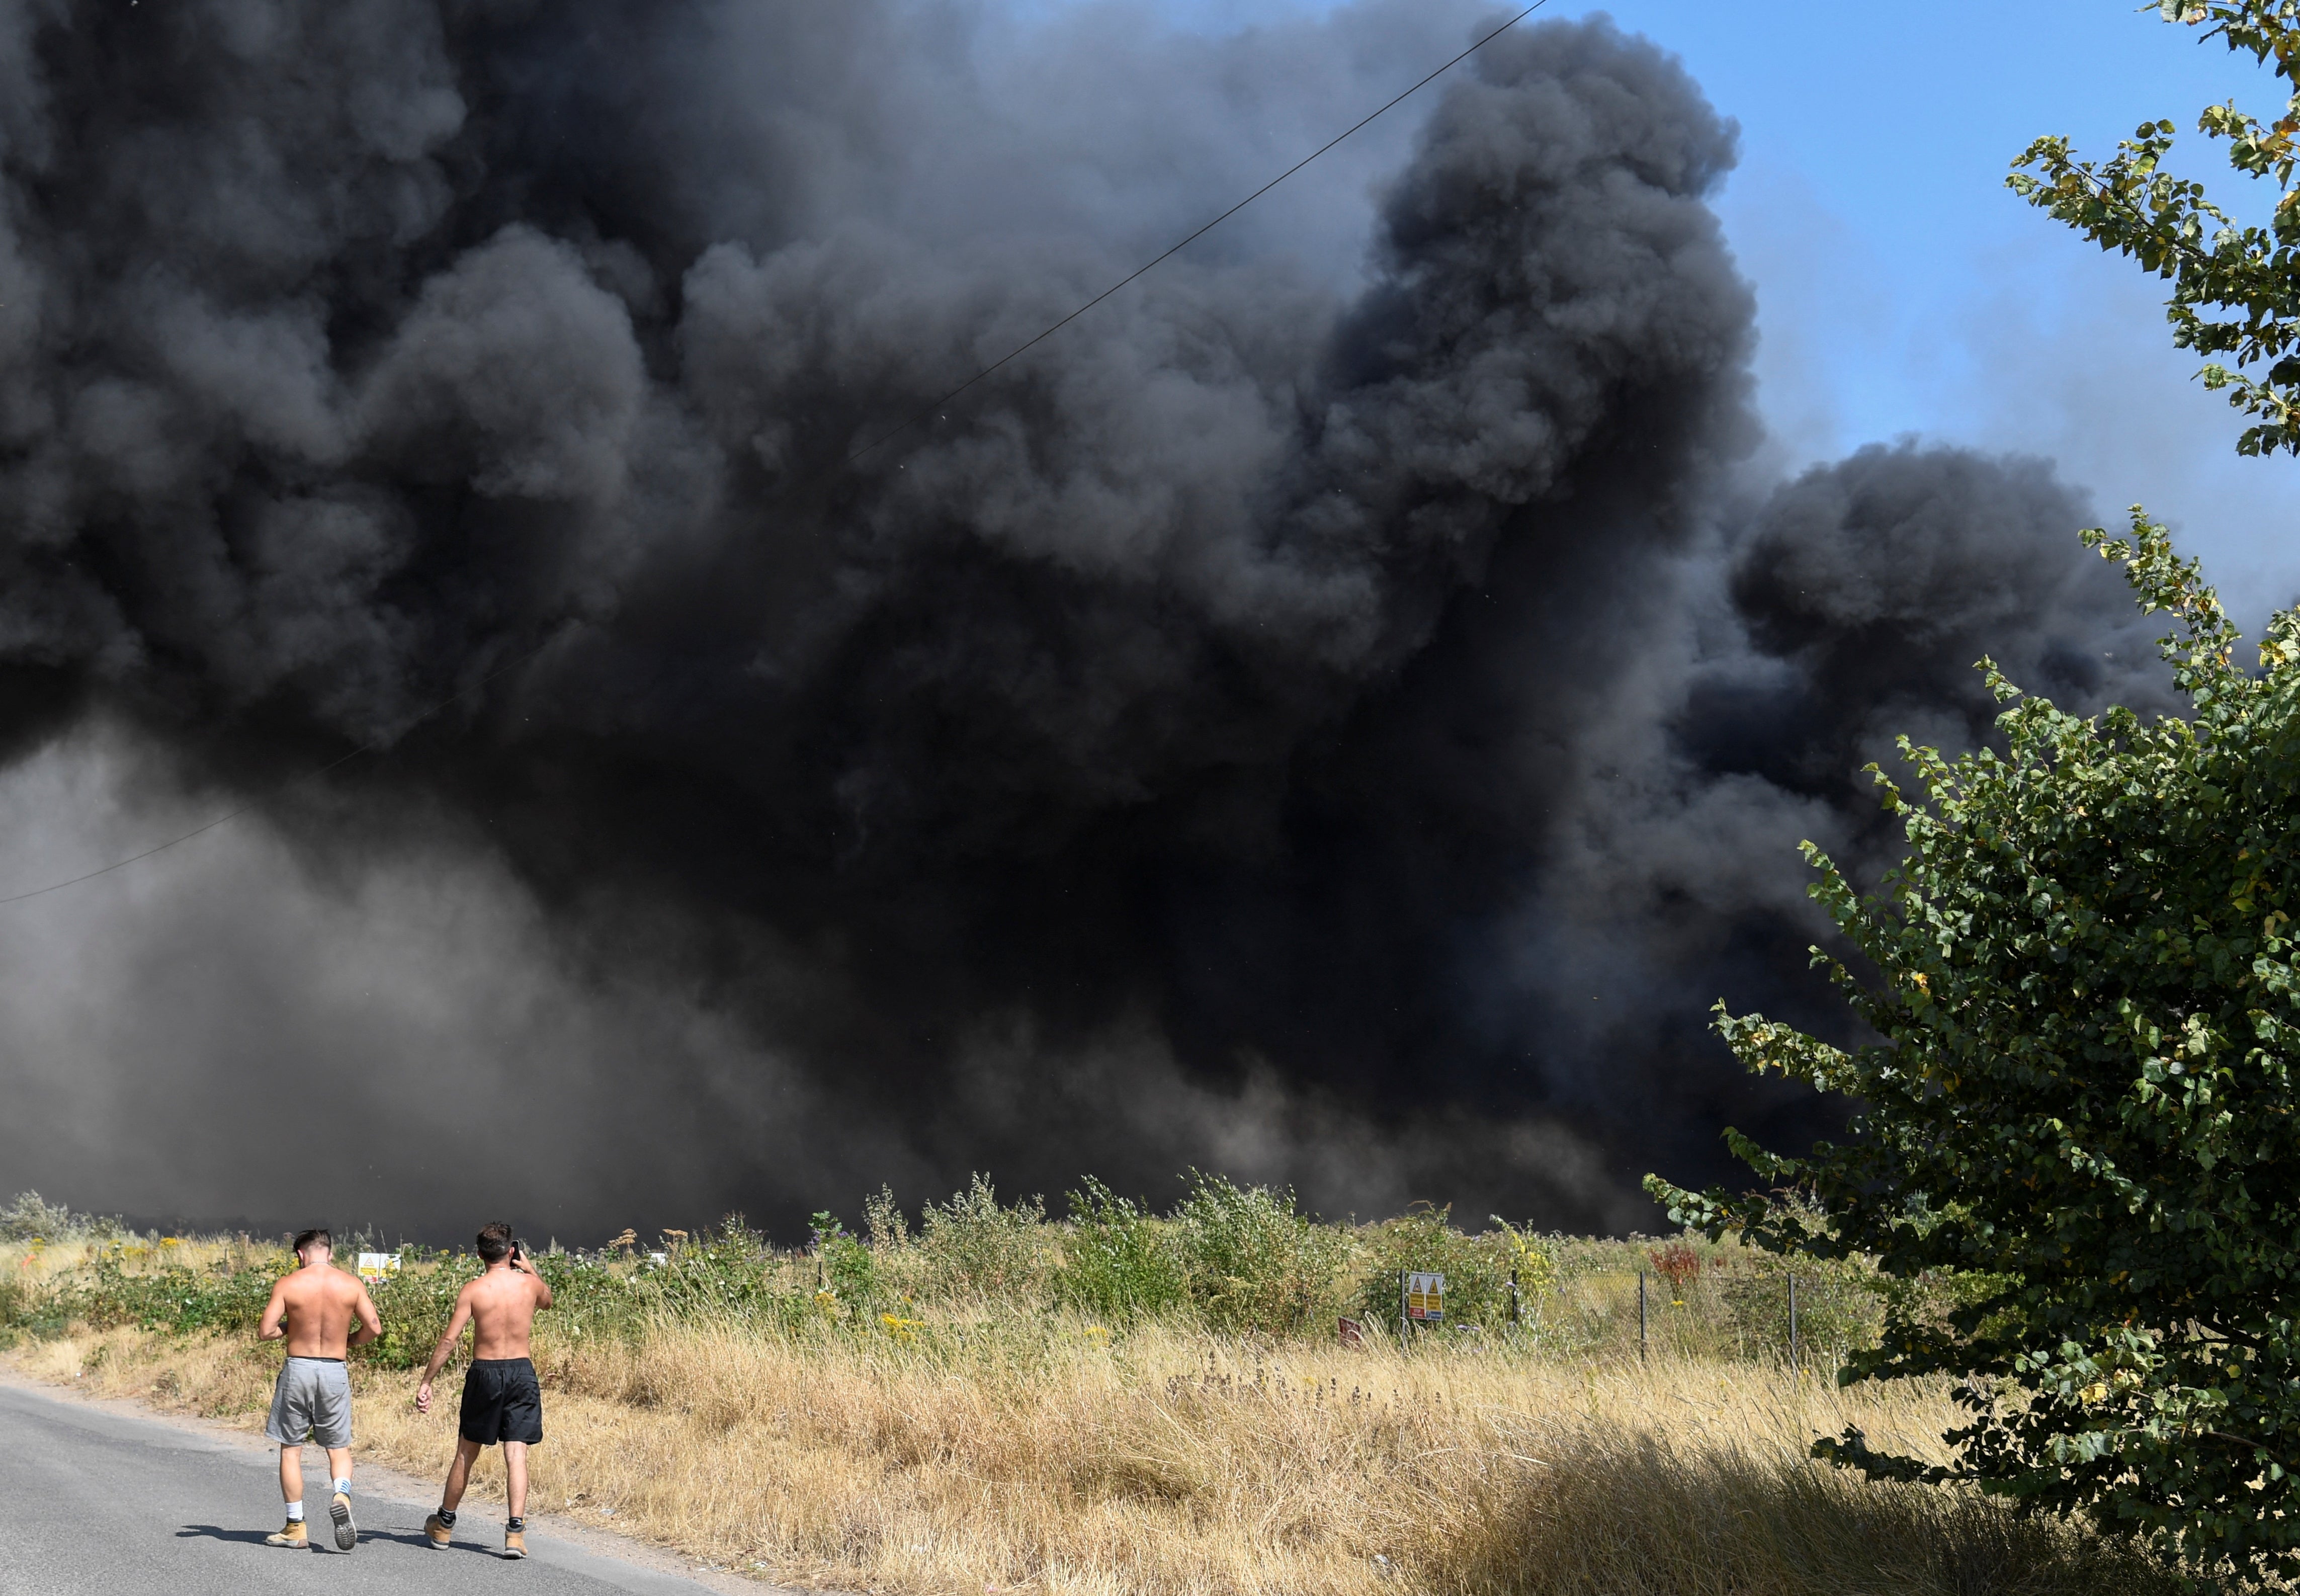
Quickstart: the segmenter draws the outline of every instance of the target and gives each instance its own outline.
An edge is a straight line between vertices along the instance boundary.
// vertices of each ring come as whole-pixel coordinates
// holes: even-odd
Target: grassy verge
[[[823,1221],[809,1249],[779,1253],[732,1224],[710,1233],[544,1259],[562,1299],[538,1341],[549,1437],[536,1455],[533,1506],[648,1536],[702,1560],[797,1584],[888,1592],[1555,1592],[1816,1596],[2153,1592],[2171,1586],[2127,1550],[2068,1524],[2022,1520],[1968,1492],[1867,1483],[1808,1460],[1811,1437],[1856,1423],[1875,1440],[1927,1454],[1954,1415],[1942,1388],[1838,1388],[1785,1363],[1779,1278],[1735,1249],[1456,1232],[1428,1213],[1363,1228],[1311,1224],[1274,1195],[1202,1186],[1200,1208],[1154,1218],[1091,1191],[1062,1225],[975,1191],[927,1211],[916,1233],[883,1201],[862,1237]],[[260,1428],[279,1350],[252,1342],[253,1318],[286,1258],[274,1243],[136,1235],[19,1202],[44,1233],[0,1241],[0,1343],[24,1374]],[[471,1259],[418,1252],[377,1294],[389,1333],[354,1363],[360,1454],[423,1476],[441,1471],[452,1448],[452,1400],[427,1420],[412,1412],[412,1383]],[[1815,1362],[1865,1333],[1881,1285],[1854,1268],[1802,1284],[1804,1347]],[[1396,1266],[1446,1268],[1456,1324],[1402,1349],[1380,1315]],[[1638,1272],[1649,1274],[1646,1354],[1638,1338]],[[1362,1314],[1362,1345],[1341,1345],[1336,1319]]]
[[[1922,1450],[1948,1416],[1939,1391],[1840,1392],[1775,1366],[1672,1358],[1577,1364],[1444,1349],[1407,1356],[1317,1345],[1275,1346],[1151,1324],[1114,1338],[1072,1320],[975,1324],[938,1349],[798,1337],[732,1325],[658,1325],[634,1338],[543,1347],[549,1440],[536,1453],[534,1508],[623,1527],[707,1561],[807,1585],[911,1593],[997,1589],[1076,1592],[2095,1592],[2156,1589],[2145,1566],[2070,1526],[2022,1522],[1968,1494],[1865,1483],[1806,1460],[1810,1435],[1849,1423]],[[259,1426],[277,1355],[238,1340],[121,1329],[73,1332],[18,1349],[16,1366],[38,1376]],[[452,1417],[413,1413],[411,1375],[363,1365],[355,1380],[360,1453],[422,1475],[439,1471],[452,1447]]]

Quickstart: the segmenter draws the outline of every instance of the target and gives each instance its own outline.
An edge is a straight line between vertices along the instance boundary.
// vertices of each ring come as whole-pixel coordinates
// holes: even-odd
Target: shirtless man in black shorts
[[[449,1547],[458,1507],[480,1450],[499,1441],[504,1444],[509,1509],[504,1556],[525,1558],[524,1508],[528,1487],[527,1447],[542,1440],[539,1387],[529,1355],[533,1315],[552,1303],[552,1291],[514,1243],[511,1226],[496,1222],[479,1232],[476,1247],[486,1271],[460,1291],[451,1319],[419,1387],[415,1405],[422,1414],[430,1411],[433,1380],[454,1350],[467,1322],[474,1326],[472,1361],[467,1371],[460,1411],[458,1449],[445,1482],[441,1508],[426,1520],[425,1533],[432,1546]]]

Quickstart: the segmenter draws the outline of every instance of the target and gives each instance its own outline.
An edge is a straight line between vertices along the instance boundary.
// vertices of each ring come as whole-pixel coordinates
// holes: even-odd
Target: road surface
[[[0,1592],[7,1596],[267,1596],[270,1592],[359,1596],[387,1592],[542,1596],[698,1596],[738,1587],[724,1575],[704,1583],[580,1547],[531,1525],[525,1563],[500,1558],[501,1505],[473,1502],[460,1528],[476,1536],[443,1552],[424,1545],[421,1525],[434,1504],[405,1488],[353,1492],[361,1542],[350,1555],[335,1552],[325,1512],[324,1453],[306,1452],[306,1502],[317,1506],[312,1550],[267,1548],[262,1539],[279,1525],[275,1454],[229,1435],[0,1383]],[[769,1596],[769,1587],[748,1583],[739,1588]]]

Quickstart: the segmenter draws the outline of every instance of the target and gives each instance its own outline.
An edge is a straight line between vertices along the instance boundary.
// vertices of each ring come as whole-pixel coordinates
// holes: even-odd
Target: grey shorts
[[[308,1439],[328,1448],[347,1448],[352,1444],[351,1399],[346,1366],[341,1360],[289,1357],[278,1377],[265,1435],[285,1444],[300,1445]]]

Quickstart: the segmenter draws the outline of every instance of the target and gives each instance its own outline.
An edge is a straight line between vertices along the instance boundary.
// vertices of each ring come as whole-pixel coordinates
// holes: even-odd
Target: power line
[[[1389,100],[1140,267],[1080,305],[911,417],[847,456],[841,465],[850,465],[917,424],[1161,264],[1476,53],[1546,4],[1547,0],[1537,0]],[[58,891],[104,876],[190,840],[261,807],[267,798],[258,798],[148,848],[76,876],[0,898],[2,907]],[[430,706],[401,728],[402,734],[480,689],[541,652],[556,639],[556,633],[458,692]],[[277,791],[301,781],[314,780],[360,756],[382,749],[393,739],[379,736],[324,765],[290,779]]]
[[[1139,268],[1106,288],[929,405],[846,457],[843,464],[851,464],[939,411],[945,405],[1136,280],[1427,86],[1545,5],[1547,0],[1536,1],[1379,107]]]

